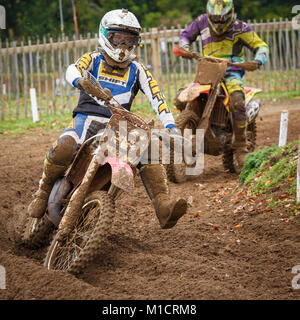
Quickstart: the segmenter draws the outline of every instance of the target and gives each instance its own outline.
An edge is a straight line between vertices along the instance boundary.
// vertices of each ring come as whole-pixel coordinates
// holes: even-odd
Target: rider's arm
[[[263,65],[267,62],[269,54],[269,48],[267,44],[258,36],[256,32],[254,32],[246,23],[242,23],[244,24],[245,32],[243,32],[240,36],[240,38],[250,50],[254,53],[255,53],[255,60],[259,61],[261,65]]]
[[[202,15],[198,17],[181,32],[180,37],[179,43],[181,47],[188,46],[194,42],[199,34],[200,34],[201,22],[203,17]]]
[[[95,58],[100,54],[96,52],[89,52],[87,53],[86,53],[73,64],[72,64],[67,68],[66,75],[66,80],[73,86],[77,88],[77,82],[80,77],[82,77],[82,70],[84,69],[90,72],[93,68]]]
[[[159,118],[162,123],[164,127],[168,128],[175,127],[174,119],[170,109],[167,104],[158,84],[149,71],[143,64],[135,62],[135,63],[138,68],[138,79],[139,87],[146,96],[148,98],[149,102]]]

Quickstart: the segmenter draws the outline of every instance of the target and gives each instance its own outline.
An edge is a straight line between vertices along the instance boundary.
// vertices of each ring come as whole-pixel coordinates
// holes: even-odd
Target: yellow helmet
[[[209,0],[207,4],[207,7],[208,21],[213,31],[218,35],[220,35],[226,32],[232,23],[234,19],[234,10],[233,1],[231,0]]]

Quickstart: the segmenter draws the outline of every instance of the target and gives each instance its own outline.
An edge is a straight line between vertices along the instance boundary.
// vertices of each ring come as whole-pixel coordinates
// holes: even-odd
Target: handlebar
[[[178,45],[174,45],[173,48],[173,53],[178,56],[189,59],[195,59],[199,61],[204,60],[208,62],[217,63],[224,63],[228,65],[226,66],[236,67],[240,68],[246,71],[253,71],[257,69],[258,67],[258,62],[254,61],[238,63],[233,63],[226,59],[217,58],[206,56],[202,56],[199,54],[195,52],[191,52],[186,50]]]

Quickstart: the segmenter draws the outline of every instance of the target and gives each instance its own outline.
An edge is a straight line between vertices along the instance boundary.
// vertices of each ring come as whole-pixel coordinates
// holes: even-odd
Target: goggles
[[[232,16],[232,12],[229,12],[225,15],[209,15],[209,19],[210,19],[212,23],[216,24],[220,24],[221,25],[226,23]]]
[[[121,45],[125,45],[129,48],[131,48],[139,45],[141,41],[141,37],[139,35],[128,32],[118,30],[114,31],[115,30],[111,30],[109,31],[108,31],[106,36],[109,41],[112,45],[114,47],[118,47]]]

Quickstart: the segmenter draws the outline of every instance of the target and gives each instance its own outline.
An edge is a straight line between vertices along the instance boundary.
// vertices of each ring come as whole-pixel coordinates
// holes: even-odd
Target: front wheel
[[[60,239],[60,233],[58,232],[54,238],[48,250],[45,260],[44,265],[47,269],[66,270],[74,274],[80,273],[94,258],[97,254],[101,246],[108,236],[110,231],[115,211],[114,202],[111,196],[108,195],[107,192],[101,191],[96,191],[92,193],[85,199],[81,214],[78,218],[72,231],[67,237]]]

